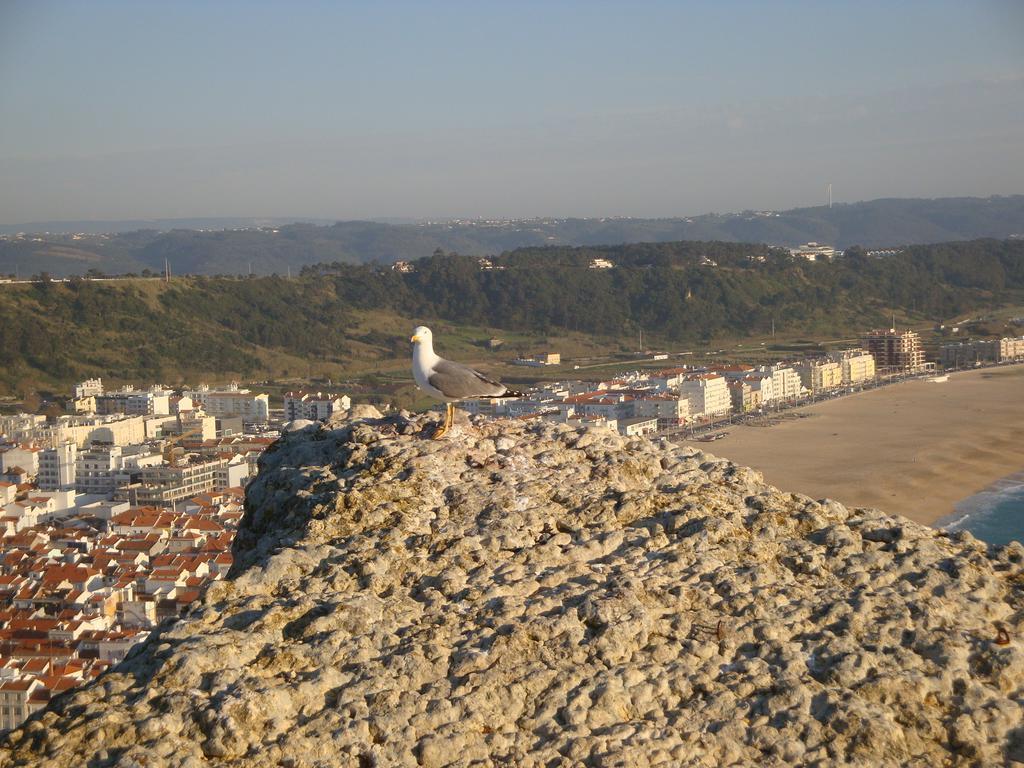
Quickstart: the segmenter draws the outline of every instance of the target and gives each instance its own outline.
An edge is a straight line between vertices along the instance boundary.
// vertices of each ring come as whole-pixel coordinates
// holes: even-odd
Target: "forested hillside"
[[[1024,240],[981,240],[910,248],[895,256],[875,258],[856,248],[831,263],[793,259],[786,251],[748,244],[694,242],[572,248],[522,249],[493,260],[494,269],[483,269],[476,258],[439,253],[417,262],[413,273],[366,265],[328,264],[307,268],[301,276],[238,278],[186,277],[171,280],[75,281],[0,286],[0,391],[21,393],[40,384],[63,385],[90,375],[133,380],[194,381],[202,375],[253,377],[306,374],[308,361],[327,361],[343,372],[354,361],[399,359],[407,353],[407,327],[422,321],[539,332],[563,329],[620,338],[642,328],[647,337],[670,343],[764,334],[773,324],[808,334],[853,334],[887,321],[892,308],[922,320],[938,320],[1003,303],[1020,302],[1024,293]],[[614,269],[589,269],[590,260],[599,257],[615,262]]]
[[[116,234],[48,234],[0,241],[0,274],[19,274],[23,277],[45,271],[57,276],[82,275],[91,270],[109,274],[163,272],[166,261],[173,274],[239,275],[295,274],[302,266],[323,262],[384,263],[428,257],[435,249],[473,255],[492,255],[530,246],[612,244],[693,240],[760,243],[791,247],[813,240],[842,248],[857,245],[872,248],[990,237],[1001,238],[1024,234],[1024,194],[1005,198],[887,199],[777,212],[748,212],[659,219],[615,218],[553,218],[501,221],[467,221],[399,224],[348,220],[327,226],[305,223],[207,231],[179,228],[161,232],[154,228]]]

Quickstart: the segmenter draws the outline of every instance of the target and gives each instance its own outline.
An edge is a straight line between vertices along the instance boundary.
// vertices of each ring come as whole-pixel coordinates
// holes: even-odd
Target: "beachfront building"
[[[881,372],[898,373],[916,373],[925,367],[924,353],[919,335],[911,330],[900,332],[893,328],[882,330],[873,330],[864,339],[864,346],[875,359],[876,368]]]
[[[758,372],[769,375],[772,381],[772,396],[771,401],[781,401],[797,399],[806,393],[799,374],[792,366],[780,363],[775,365],[761,367]]]
[[[764,405],[763,392],[761,385],[762,380],[770,382],[770,378],[765,380],[755,377],[748,377],[740,379],[732,379],[728,381],[728,386],[733,410],[740,413],[747,413],[759,410]]]
[[[679,393],[681,398],[685,398],[689,401],[690,417],[695,418],[720,416],[729,413],[732,407],[730,395],[726,379],[718,373],[704,373],[687,375],[679,384]]]
[[[999,342],[992,340],[976,340],[942,345],[939,350],[939,363],[946,369],[968,368],[979,364],[997,362],[999,354]]]
[[[999,351],[998,362],[1024,361],[1024,336],[1018,337],[1006,337],[999,340]]]
[[[996,340],[974,340],[941,345],[939,352],[939,362],[945,368],[964,368],[986,363],[1011,362],[1024,360],[1024,336],[1020,337],[1006,337]]]
[[[815,395],[837,389],[843,385],[843,372],[842,367],[839,363],[826,359],[803,360],[797,367],[803,386]]]
[[[830,353],[829,358],[841,365],[842,384],[847,386],[862,384],[873,379],[875,375],[875,359],[866,349],[849,349]]]
[[[684,425],[690,414],[689,400],[676,394],[668,393],[659,393],[639,396],[633,402],[634,418],[655,418],[659,429],[680,426]]]

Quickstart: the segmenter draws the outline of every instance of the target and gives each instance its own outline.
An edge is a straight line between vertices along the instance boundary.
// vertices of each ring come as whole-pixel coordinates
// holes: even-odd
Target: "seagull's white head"
[[[414,344],[424,344],[427,348],[432,348],[432,334],[430,328],[423,326],[419,326],[414,329],[411,341]]]

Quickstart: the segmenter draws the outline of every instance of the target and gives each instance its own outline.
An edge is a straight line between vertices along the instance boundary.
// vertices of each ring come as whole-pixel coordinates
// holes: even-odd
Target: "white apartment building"
[[[93,379],[89,379],[75,385],[73,389],[73,395],[74,399],[81,399],[104,394],[104,387],[100,378]]]
[[[243,470],[237,469],[234,473],[224,470],[233,463],[231,459],[199,457],[173,466],[164,464],[141,468],[138,482],[122,486],[115,493],[115,500],[129,501],[133,506],[155,506],[170,507],[177,503],[209,491],[227,489],[228,485],[220,485],[238,480],[245,481],[239,475]],[[234,461],[236,466],[245,467],[245,462]]]
[[[335,413],[351,409],[351,398],[346,395],[329,394],[318,392],[313,393],[305,392],[287,392],[284,397],[284,416],[285,420],[307,419],[315,421],[325,420]]]
[[[760,371],[756,371],[743,378],[750,386],[752,390],[758,392],[760,401],[763,405],[769,403],[775,398],[774,384],[774,380],[772,376]]]
[[[121,390],[95,395],[96,412],[100,414],[123,414],[133,416],[166,415],[170,414],[170,399],[171,393],[158,387],[154,387],[149,390],[136,390],[130,385]]]
[[[212,440],[216,438],[216,417],[203,415],[202,411],[183,411],[178,414],[177,418],[166,421],[161,425],[160,436],[165,438],[183,436],[187,439],[196,440]]]
[[[682,398],[686,398],[689,402],[689,414],[691,418],[707,417],[728,414],[731,409],[731,399],[726,380],[723,376],[713,373],[693,374],[685,378],[679,384],[679,393]]]
[[[653,417],[635,417],[633,418],[620,420],[617,424],[617,429],[620,434],[627,437],[634,436],[639,436],[656,433],[658,428],[658,419]]]
[[[249,465],[245,458],[240,456],[235,456],[225,465],[216,469],[214,475],[214,490],[224,490],[234,487],[244,487],[250,476]]]
[[[224,390],[212,390],[206,385],[200,385],[198,389],[184,392],[183,395],[192,399],[194,404],[200,405],[207,414],[217,417],[240,416],[245,423],[266,423],[269,419],[269,397],[266,393],[254,394],[246,389],[239,389],[234,384]]]
[[[770,375],[772,379],[773,400],[788,400],[798,398],[804,395],[805,391],[798,372],[793,367],[782,364],[762,367],[761,371]]]
[[[44,687],[39,680],[32,677],[24,677],[18,679],[6,680],[0,683],[0,731],[17,728],[34,711],[44,705],[45,701],[39,703],[34,706],[31,701],[33,692]]]
[[[37,486],[43,490],[67,490],[75,488],[76,477],[77,445],[73,441],[69,441],[52,448],[44,449],[39,455],[39,472],[37,478]]]
[[[128,482],[128,476],[123,474],[122,448],[118,446],[106,446],[104,447],[94,447],[78,452],[76,459],[75,480],[75,489],[78,493],[89,494],[111,494],[119,482]]]
[[[658,389],[664,391],[676,389],[685,377],[693,373],[692,369],[684,368],[675,368],[659,371],[650,377],[650,381]]]
[[[17,467],[21,468],[31,477],[38,476],[40,456],[43,449],[34,445],[15,444],[0,450],[0,471],[8,472]]]
[[[101,416],[61,416],[55,424],[42,424],[33,431],[33,439],[46,447],[55,447],[63,442],[74,441],[80,449],[92,443],[127,445],[143,442],[146,438],[146,417],[113,415]]]
[[[0,415],[0,434],[12,442],[32,440],[36,430],[47,422],[44,415],[23,414],[4,416]]]
[[[838,351],[830,354],[829,358],[840,364],[843,384],[849,386],[863,383],[875,378],[875,361],[874,356],[866,350],[858,348]]]
[[[804,360],[797,367],[802,384],[805,388],[815,394],[831,391],[843,386],[843,369],[840,363],[826,359]]]

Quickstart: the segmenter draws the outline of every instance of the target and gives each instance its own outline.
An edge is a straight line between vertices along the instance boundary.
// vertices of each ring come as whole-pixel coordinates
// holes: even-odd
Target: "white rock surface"
[[[232,578],[210,587],[200,608],[138,648],[124,663],[0,740],[0,765],[93,766],[501,766],[1004,765],[1024,760],[1024,548],[988,548],[967,534],[948,535],[874,510],[854,510],[769,488],[757,472],[688,448],[561,426],[493,422],[457,425],[447,440],[424,440],[416,420],[402,416],[289,432],[266,453],[249,495]]]

